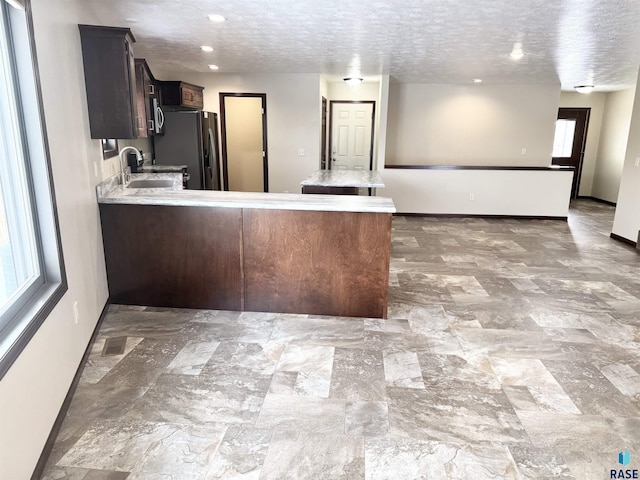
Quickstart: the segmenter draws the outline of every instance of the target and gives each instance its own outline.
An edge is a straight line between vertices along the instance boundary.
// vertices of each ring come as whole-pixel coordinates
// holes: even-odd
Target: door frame
[[[590,117],[591,107],[559,107],[556,119],[566,118],[559,115],[564,112],[579,112],[578,115],[584,115],[584,121],[582,137],[580,140],[576,135],[574,138],[573,150],[578,147],[580,152],[577,165],[575,167],[574,176],[572,184],[570,199],[576,199],[579,195],[580,185],[585,151]],[[565,158],[563,157],[552,157],[552,165],[561,165],[558,163],[554,163],[554,158]],[[578,124],[576,124],[576,133],[578,130]]]
[[[226,127],[225,100],[228,97],[238,97],[261,98],[262,112],[262,135],[263,157],[263,182],[264,192],[268,192],[268,157],[267,134],[267,109],[266,94],[256,93],[243,93],[219,92],[220,109],[221,135],[223,176],[224,190],[229,191],[228,173]]]
[[[370,155],[369,170],[373,170],[373,151],[374,145],[375,123],[375,119],[376,111],[375,113],[376,102],[372,100],[330,100],[329,113],[329,147],[327,153],[329,157],[331,156],[333,136],[333,112],[334,104],[372,104],[372,113],[371,136]],[[332,164],[332,160],[329,158],[327,160],[328,169],[331,170]]]
[[[327,169],[327,122],[328,118],[327,111],[327,100],[323,95],[321,98],[321,144],[320,165],[320,169]]]

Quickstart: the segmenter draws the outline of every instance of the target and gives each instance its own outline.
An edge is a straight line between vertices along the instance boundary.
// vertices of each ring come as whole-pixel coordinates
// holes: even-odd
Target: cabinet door
[[[154,135],[155,127],[152,100],[154,96],[155,88],[148,72],[148,68],[145,61],[140,59],[135,59],[136,79],[136,103],[137,107],[136,128],[138,137],[146,137]]]
[[[137,134],[136,122],[137,110],[135,99],[135,91],[136,87],[134,59],[132,47],[134,40],[129,29],[83,25],[79,25],[81,36],[86,91],[91,134],[91,138],[135,138]]]

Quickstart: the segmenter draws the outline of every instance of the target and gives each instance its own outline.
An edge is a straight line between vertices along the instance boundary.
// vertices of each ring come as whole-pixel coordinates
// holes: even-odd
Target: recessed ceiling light
[[[214,47],[204,45],[200,47],[203,52],[212,52],[214,51]]]
[[[217,70],[220,68],[217,65],[211,64],[207,66],[209,67],[209,69],[213,70]]]
[[[482,79],[476,78],[472,80],[474,81],[472,82],[477,83],[482,83]]]
[[[523,50],[522,49],[522,44],[518,42],[514,44],[512,51],[509,56],[514,60],[519,60],[523,58],[524,54]]]
[[[223,16],[218,14],[210,14],[212,15],[208,15],[208,19],[212,22],[217,23],[221,23],[225,21],[227,19]]]

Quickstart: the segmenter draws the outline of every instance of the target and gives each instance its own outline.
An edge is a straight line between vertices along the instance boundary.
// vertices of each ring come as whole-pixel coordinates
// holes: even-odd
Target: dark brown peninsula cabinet
[[[138,118],[138,109],[136,103],[136,86],[134,54],[132,48],[135,39],[129,28],[108,27],[88,25],[79,25],[81,39],[91,138],[97,139],[108,138],[136,138],[139,134],[138,126],[145,121]]]

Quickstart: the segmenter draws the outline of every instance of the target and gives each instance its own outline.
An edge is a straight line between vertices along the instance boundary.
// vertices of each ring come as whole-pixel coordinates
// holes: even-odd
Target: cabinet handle
[[[156,85],[152,84],[147,85],[149,86],[149,93],[150,95],[154,95],[155,93],[155,86]]]
[[[154,120],[150,119],[148,121],[150,125],[148,129],[149,131],[153,132],[155,131]]]

